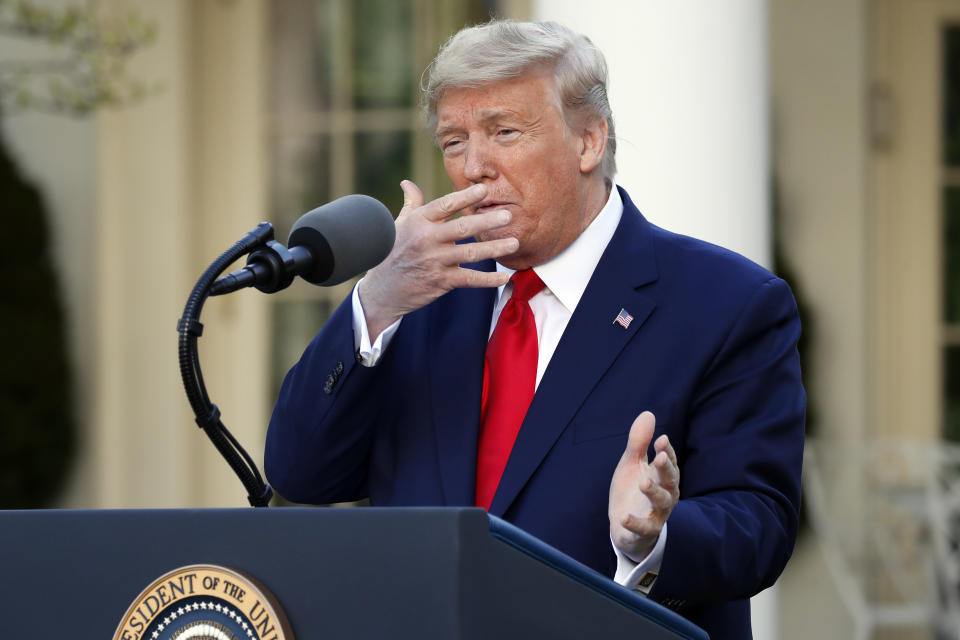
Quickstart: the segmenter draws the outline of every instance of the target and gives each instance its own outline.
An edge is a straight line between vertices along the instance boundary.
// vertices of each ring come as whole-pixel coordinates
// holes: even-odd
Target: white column
[[[693,0],[591,0],[534,0],[534,20],[559,20],[591,38],[606,55],[610,71],[610,94],[617,134],[618,184],[624,187],[647,218],[660,226],[725,246],[769,267],[771,261],[769,115],[767,8],[766,0],[726,0],[722,3]],[[756,638],[777,638],[776,595],[770,590],[753,599],[753,629]]]
[[[591,38],[605,54],[610,68],[610,94],[617,131],[618,183],[625,187],[647,218],[664,227],[726,246],[764,264],[769,264],[769,143],[767,6],[764,0],[727,0],[723,2],[636,0],[629,3],[616,0],[535,0],[533,19],[561,21]]]

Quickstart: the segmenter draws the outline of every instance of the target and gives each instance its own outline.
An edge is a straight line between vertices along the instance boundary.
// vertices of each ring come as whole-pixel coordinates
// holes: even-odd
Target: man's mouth
[[[485,200],[476,205],[475,206],[475,213],[484,213],[501,209],[510,203],[501,201]]]

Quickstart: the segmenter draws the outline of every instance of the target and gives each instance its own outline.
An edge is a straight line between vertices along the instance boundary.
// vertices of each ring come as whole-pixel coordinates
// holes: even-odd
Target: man
[[[431,68],[426,94],[427,115],[455,191],[429,203],[411,182],[403,182],[404,206],[398,218],[396,246],[384,263],[370,271],[314,340],[284,381],[267,437],[266,471],[275,489],[293,501],[323,503],[369,497],[375,505],[481,505],[592,567],[680,611],[715,638],[750,638],[748,598],[774,582],[790,555],[796,534],[805,401],[795,346],[800,331],[795,304],[786,284],[760,267],[726,250],[662,230],[645,221],[624,191],[614,185],[614,138],[603,56],[587,39],[556,23],[494,22],[458,32],[441,50]]]

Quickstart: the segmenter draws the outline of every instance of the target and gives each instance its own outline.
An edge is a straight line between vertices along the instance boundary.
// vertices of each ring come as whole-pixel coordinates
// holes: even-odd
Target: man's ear
[[[605,118],[598,116],[592,116],[585,123],[581,133],[580,171],[584,174],[590,173],[601,164],[606,150],[608,131],[608,126]]]

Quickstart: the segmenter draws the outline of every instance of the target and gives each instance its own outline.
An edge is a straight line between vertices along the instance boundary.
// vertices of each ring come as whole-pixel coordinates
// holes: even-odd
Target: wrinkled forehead
[[[540,117],[549,110],[563,116],[562,102],[553,74],[538,72],[527,72],[519,76],[487,83],[479,86],[453,87],[444,90],[437,100],[435,135],[439,135],[444,129],[454,125],[488,122],[509,115],[522,118]]]

